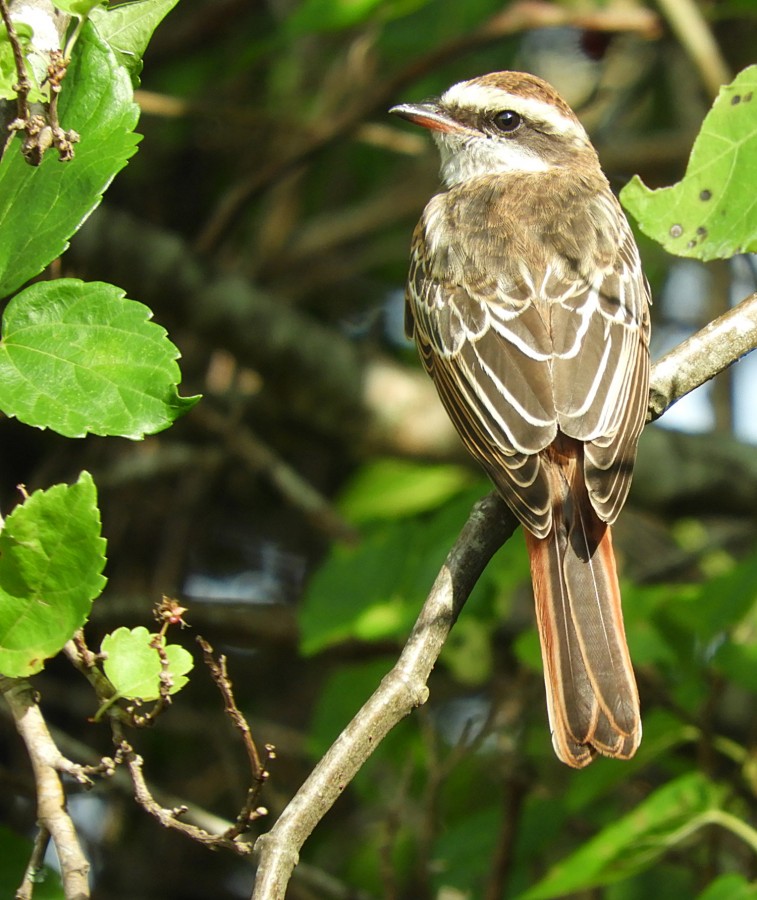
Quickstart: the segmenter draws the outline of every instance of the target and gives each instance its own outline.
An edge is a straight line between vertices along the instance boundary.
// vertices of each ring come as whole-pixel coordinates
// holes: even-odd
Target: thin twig
[[[28,97],[32,87],[26,68],[26,61],[6,0],[0,0],[0,13],[7,31],[9,41],[12,49],[18,80],[14,87],[17,94],[17,120],[27,121],[29,117]]]
[[[236,823],[223,834],[231,841],[249,829],[252,822],[268,814],[267,808],[257,805],[262,789],[269,777],[268,765],[275,757],[275,748],[270,744],[265,744],[265,756],[262,760],[255,743],[248,723],[236,704],[230,679],[227,672],[226,657],[222,655],[216,660],[213,656],[213,648],[208,642],[198,635],[196,639],[202,650],[204,660],[224,700],[225,711],[235,729],[240,733],[249,761],[253,782],[249,790],[244,804],[236,819]]]
[[[45,827],[40,825],[34,840],[32,853],[26,867],[22,882],[15,895],[15,900],[32,900],[35,885],[39,874],[42,869],[45,854],[49,845],[50,833]]]
[[[47,75],[41,86],[48,85],[49,101],[36,104],[42,112],[32,115],[29,98],[33,85],[28,75],[24,54],[6,0],[0,0],[0,10],[13,51],[18,80],[14,87],[17,94],[16,106],[17,116],[8,126],[8,135],[3,152],[7,149],[16,131],[23,133],[21,151],[27,162],[34,167],[40,165],[47,149],[55,147],[62,162],[70,161],[74,155],[74,145],[80,138],[77,132],[64,130],[59,123],[57,105],[62,82],[67,70],[69,59],[59,48],[36,48],[49,57]],[[55,17],[55,8],[51,2],[48,12],[51,17]]]
[[[121,723],[117,720],[111,720],[116,748],[116,760],[124,762],[132,781],[135,799],[143,809],[156,819],[164,827],[181,833],[211,849],[226,848],[243,857],[251,853],[253,845],[236,837],[231,839],[224,834],[220,835],[210,833],[204,829],[181,819],[188,809],[183,805],[170,809],[162,807],[154,798],[145,780],[143,770],[143,759],[123,736]]]
[[[63,80],[67,72],[69,61],[68,57],[60,50],[51,50],[50,55],[50,62],[48,68],[47,82],[50,90],[50,101],[48,107],[48,118],[50,127],[52,131],[53,145],[58,150],[60,162],[68,162],[74,157],[74,144],[80,140],[80,135],[74,130],[64,130],[60,125],[58,113],[58,102]],[[80,19],[79,28],[85,19]]]

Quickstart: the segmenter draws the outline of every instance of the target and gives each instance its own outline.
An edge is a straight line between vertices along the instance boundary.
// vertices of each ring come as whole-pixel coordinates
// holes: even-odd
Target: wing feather
[[[596,259],[589,257],[590,271],[583,275],[575,260],[566,258],[555,237],[553,247],[543,235],[528,248],[516,247],[517,266],[509,255],[495,259],[466,250],[453,221],[446,228],[457,239],[440,248],[437,227],[429,239],[427,224],[453,215],[442,194],[433,199],[415,231],[406,299],[406,329],[418,345],[423,363],[436,385],[442,401],[469,451],[482,465],[526,527],[541,538],[551,529],[550,489],[540,456],[560,432],[585,443],[585,478],[592,504],[602,521],[613,522],[628,493],[638,437],[644,422],[648,387],[649,296],[633,236],[612,195],[602,195],[598,208],[614,228],[598,226]],[[504,253],[509,248],[491,240]]]

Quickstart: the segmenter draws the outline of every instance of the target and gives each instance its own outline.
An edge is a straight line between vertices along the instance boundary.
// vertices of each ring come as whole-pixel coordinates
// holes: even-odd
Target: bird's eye
[[[517,130],[522,123],[522,118],[518,113],[512,110],[504,110],[496,114],[492,120],[497,129],[506,133],[511,133]]]

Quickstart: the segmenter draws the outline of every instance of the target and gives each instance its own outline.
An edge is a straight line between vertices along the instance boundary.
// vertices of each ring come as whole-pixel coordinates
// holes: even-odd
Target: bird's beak
[[[460,132],[466,130],[459,123],[449,117],[439,106],[435,101],[413,104],[403,104],[392,107],[389,112],[432,131],[445,132]]]

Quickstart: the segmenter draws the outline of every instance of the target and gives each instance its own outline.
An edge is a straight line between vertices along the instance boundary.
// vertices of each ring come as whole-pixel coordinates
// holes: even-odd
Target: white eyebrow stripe
[[[522,97],[492,86],[462,82],[452,86],[441,97],[441,103],[476,109],[480,111],[493,110],[512,109],[527,116],[542,120],[550,125],[556,132],[581,138],[586,138],[586,134],[580,123],[562,114],[555,106],[533,98]]]

